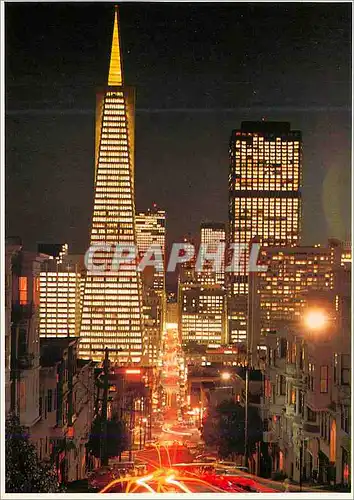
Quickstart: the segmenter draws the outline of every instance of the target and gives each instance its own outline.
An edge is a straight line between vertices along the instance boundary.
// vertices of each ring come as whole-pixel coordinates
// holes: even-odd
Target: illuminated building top
[[[118,10],[116,7],[115,11],[115,15],[114,24],[111,54],[109,71],[108,82],[108,86],[119,86],[123,85],[123,77],[121,57],[120,48],[120,44],[118,26]]]

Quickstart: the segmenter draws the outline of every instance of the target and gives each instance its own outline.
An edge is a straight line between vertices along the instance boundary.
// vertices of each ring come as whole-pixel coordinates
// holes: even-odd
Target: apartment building
[[[334,281],[332,291],[309,299],[302,321],[273,323],[271,331],[267,333],[266,340],[267,353],[264,362],[264,389],[262,411],[265,424],[264,441],[268,442],[271,450],[273,472],[280,472],[300,483],[307,481],[314,481],[319,483],[347,485],[350,481],[350,382],[351,378],[350,351],[350,267],[344,262],[333,274]],[[306,313],[311,320],[306,323]]]
[[[7,303],[6,313],[7,319],[6,330],[7,348],[6,357],[8,362],[10,356],[10,379],[8,380],[9,371],[7,369],[7,389],[10,394],[10,398],[7,397],[9,410],[19,415],[21,424],[29,429],[29,433],[39,419],[39,375],[40,371],[39,352],[39,336],[38,332],[39,314],[39,278],[42,259],[38,254],[23,250],[21,242],[17,239],[11,239],[6,242],[7,264],[7,285],[6,289]]]
[[[59,481],[65,483],[82,479],[87,476],[87,471],[90,467],[90,458],[87,454],[85,446],[88,440],[94,414],[95,388],[93,363],[89,361],[78,359],[77,354],[78,338],[53,338],[41,340],[41,362],[39,396],[39,412],[40,420],[33,430],[30,438],[36,443],[39,460],[53,460],[58,473]]]

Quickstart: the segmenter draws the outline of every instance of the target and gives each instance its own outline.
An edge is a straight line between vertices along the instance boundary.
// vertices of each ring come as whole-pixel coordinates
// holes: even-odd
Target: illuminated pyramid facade
[[[118,29],[118,13],[116,9],[115,15],[108,84],[104,92],[97,96],[96,121],[96,142],[94,206],[90,244],[114,247],[118,244],[136,245],[134,188],[134,89],[124,87]],[[96,267],[101,266],[103,270],[98,272],[88,270],[85,285],[81,325],[80,356],[98,361],[103,359],[105,347],[109,348],[109,357],[111,361],[126,364],[141,363],[143,330],[142,321],[142,297],[140,277],[134,263],[121,265],[116,271],[112,269],[112,252],[103,249],[94,253],[94,263]]]

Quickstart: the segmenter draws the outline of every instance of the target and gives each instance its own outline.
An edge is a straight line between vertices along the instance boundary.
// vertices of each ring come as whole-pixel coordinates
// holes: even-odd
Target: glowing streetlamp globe
[[[319,330],[323,329],[326,326],[328,319],[327,315],[323,310],[319,309],[315,309],[307,312],[304,319],[305,319],[305,325],[311,330]]]
[[[221,379],[225,381],[230,380],[231,376],[232,375],[228,372],[225,372],[221,373]]]

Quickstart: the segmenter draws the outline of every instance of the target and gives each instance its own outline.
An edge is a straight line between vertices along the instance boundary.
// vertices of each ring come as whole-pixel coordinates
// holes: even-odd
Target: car
[[[217,474],[222,475],[237,475],[243,473],[248,473],[248,469],[245,467],[222,467],[218,465],[216,469],[215,469]]]
[[[242,466],[235,463],[235,462],[220,460],[217,465],[219,465],[217,466],[226,470],[229,470],[237,472],[238,471],[246,473],[250,472],[249,471],[248,467]]]
[[[231,467],[237,467],[237,464],[235,462],[231,461],[223,460],[219,460],[218,463],[219,465]]]
[[[248,473],[249,471],[248,467],[242,466],[235,466],[235,469],[242,472]]]
[[[194,461],[208,463],[212,463],[217,461],[217,458],[213,455],[212,455],[201,454],[196,456]]]
[[[204,480],[217,487],[221,488],[223,491],[231,493],[234,492],[244,492],[243,488],[234,484],[226,478],[222,476],[216,475],[214,471],[210,473],[202,474],[200,475],[200,479]]]
[[[257,492],[261,491],[257,488],[257,485],[255,481],[249,478],[244,477],[240,476],[232,476],[228,475],[228,479],[230,483],[240,488],[245,491],[252,492]]]

